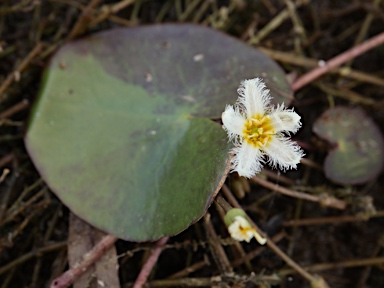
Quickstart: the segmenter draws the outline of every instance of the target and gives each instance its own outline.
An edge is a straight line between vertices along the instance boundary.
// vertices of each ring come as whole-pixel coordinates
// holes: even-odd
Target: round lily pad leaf
[[[334,145],[334,149],[327,155],[324,166],[326,177],[335,182],[343,184],[356,184],[363,183],[377,176],[382,169],[384,158],[384,140],[381,131],[373,121],[361,109],[355,108],[337,107],[325,111],[315,123],[312,130],[319,136],[325,139]]]
[[[175,25],[171,24],[119,29],[99,33],[84,39],[66,44],[54,56],[46,72],[39,96],[34,106],[25,140],[27,149],[36,167],[48,185],[73,212],[91,224],[120,238],[137,241],[155,240],[163,236],[177,234],[199,219],[210,205],[215,194],[226,177],[228,152],[230,148],[226,134],[218,121],[226,104],[235,102],[237,98],[236,90],[241,80],[264,75],[264,79],[280,102],[291,93],[282,70],[265,55],[250,47],[217,31],[194,25]]]

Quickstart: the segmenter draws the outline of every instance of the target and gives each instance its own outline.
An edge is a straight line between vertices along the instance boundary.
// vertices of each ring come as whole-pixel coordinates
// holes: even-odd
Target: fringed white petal
[[[265,85],[261,78],[256,78],[249,80],[244,80],[240,85],[237,91],[240,96],[238,100],[238,104],[242,106],[245,111],[247,118],[253,116],[257,114],[264,115],[269,110],[269,106],[271,99],[271,97],[268,89],[266,89]]]
[[[230,140],[234,141],[235,147],[231,151],[234,155],[232,159],[231,171],[236,171],[241,176],[249,178],[260,172],[262,166],[265,162],[264,157],[265,153],[269,156],[268,163],[274,167],[278,167],[283,170],[292,168],[296,168],[304,154],[297,144],[284,137],[284,133],[295,133],[301,127],[300,116],[291,109],[287,109],[283,105],[272,108],[270,104],[271,99],[269,91],[263,82],[260,78],[250,79],[242,82],[238,90],[239,98],[234,106],[228,105],[222,115],[223,127],[228,134]],[[260,150],[257,146],[250,145],[243,139],[248,139],[255,136],[254,131],[261,137],[268,140],[265,147]]]
[[[301,159],[304,155],[304,153],[298,145],[294,142],[280,135],[276,135],[267,146],[263,148],[264,151],[269,157],[268,163],[274,168],[278,166],[281,170],[285,171],[287,169],[292,169],[292,168],[296,169]]]
[[[301,126],[301,122],[300,121],[301,117],[295,112],[291,109],[285,109],[284,104],[279,106],[274,110],[272,111],[270,115],[269,115],[272,122],[274,128],[277,133],[282,132],[287,132],[296,133]]]
[[[250,145],[244,141],[240,146],[235,147],[232,151],[235,155],[232,160],[232,171],[236,171],[241,176],[248,178],[252,177],[261,171],[262,166],[264,162],[263,160],[263,156],[262,152],[258,149]]]
[[[226,131],[228,134],[229,140],[238,139],[238,136],[242,135],[242,134],[246,120],[244,118],[241,114],[238,108],[234,109],[232,105],[227,105],[225,110],[222,114],[222,117],[223,127]]]

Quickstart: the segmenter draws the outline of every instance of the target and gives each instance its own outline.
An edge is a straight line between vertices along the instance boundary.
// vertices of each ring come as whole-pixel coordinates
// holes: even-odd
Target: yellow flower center
[[[254,146],[259,149],[266,146],[270,142],[272,138],[275,133],[272,123],[269,116],[255,115],[249,118],[248,118],[244,126],[243,133],[243,137],[246,142]]]
[[[247,232],[250,231],[253,233],[257,232],[256,231],[254,228],[250,227],[246,227],[240,226],[239,228],[242,235],[247,235]]]

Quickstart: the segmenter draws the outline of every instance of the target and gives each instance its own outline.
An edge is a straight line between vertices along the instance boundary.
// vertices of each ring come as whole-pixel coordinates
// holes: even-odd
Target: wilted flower
[[[251,225],[246,218],[245,218],[241,216],[238,216],[234,217],[234,222],[230,225],[228,226],[228,230],[232,238],[238,241],[243,241],[250,242],[250,241],[253,237],[262,245],[266,244],[266,239],[261,236]]]
[[[226,224],[228,228],[228,231],[232,238],[238,241],[244,241],[249,242],[254,237],[261,245],[265,244],[267,240],[259,234],[256,230],[247,219],[246,213],[242,209],[234,208],[229,210],[226,214],[225,219]]]
[[[235,146],[230,152],[236,155],[232,158],[232,171],[236,171],[241,176],[250,178],[260,171],[265,162],[264,155],[268,155],[268,163],[273,167],[278,167],[283,170],[295,168],[304,154],[298,145],[287,137],[284,133],[296,133],[301,126],[300,117],[293,109],[287,109],[284,104],[273,107],[270,105],[271,97],[268,89],[260,78],[243,81],[238,89],[239,97],[235,105],[228,105],[222,115],[223,127],[227,132],[230,140],[234,140]]]

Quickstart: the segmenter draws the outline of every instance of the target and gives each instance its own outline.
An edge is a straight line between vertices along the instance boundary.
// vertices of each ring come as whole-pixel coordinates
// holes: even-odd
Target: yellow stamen
[[[249,231],[251,231],[253,233],[257,232],[256,231],[254,228],[250,227],[244,227],[240,226],[239,228],[241,233],[244,235]]]
[[[254,146],[259,149],[266,146],[271,141],[272,137],[275,133],[272,123],[269,116],[258,115],[254,115],[247,120],[244,126],[243,133],[243,137],[246,142]]]

